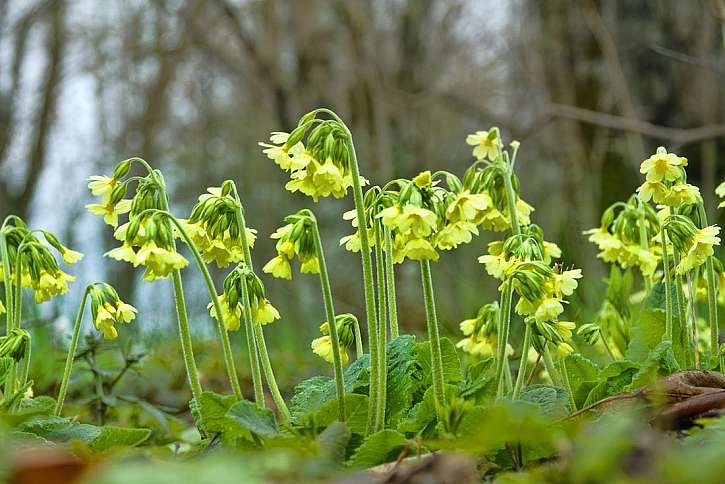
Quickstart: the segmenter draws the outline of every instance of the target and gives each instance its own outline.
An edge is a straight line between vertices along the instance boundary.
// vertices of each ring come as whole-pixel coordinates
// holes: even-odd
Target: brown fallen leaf
[[[69,452],[52,448],[28,448],[17,453],[12,460],[13,464],[10,470],[8,480],[9,484],[71,484],[76,483],[88,468],[88,465]]]

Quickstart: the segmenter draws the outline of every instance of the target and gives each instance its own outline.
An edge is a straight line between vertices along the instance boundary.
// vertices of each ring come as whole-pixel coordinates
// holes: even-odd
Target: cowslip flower
[[[67,293],[69,289],[68,283],[73,281],[77,278],[60,270],[51,271],[43,270],[40,275],[37,281],[33,279],[30,285],[34,291],[34,295],[36,303],[43,303],[55,296]]]
[[[454,200],[450,203],[446,209],[446,217],[453,222],[461,221],[468,222],[479,223],[488,208],[494,204],[489,195],[485,193],[471,194],[469,191],[465,190],[458,194]]]
[[[188,265],[188,260],[180,254],[174,250],[170,250],[166,248],[160,247],[153,241],[148,241],[144,243],[136,254],[133,262],[134,268],[142,264],[147,268],[144,274],[144,280],[151,281],[161,278],[167,278],[172,271],[182,269]]]
[[[714,252],[713,246],[721,244],[718,235],[720,231],[720,226],[708,226],[696,232],[691,246],[676,268],[677,274],[685,274],[698,267],[704,264],[708,257],[712,256]]]
[[[306,151],[302,142],[299,142],[289,148],[286,144],[289,137],[289,133],[281,132],[272,132],[270,138],[271,144],[261,142],[257,143],[264,148],[262,151],[267,157],[271,159],[285,171],[291,171],[304,169],[312,160],[311,156]]]
[[[279,254],[264,265],[263,272],[273,275],[274,277],[288,280],[292,280],[292,270],[290,260],[285,255]]]
[[[640,166],[640,172],[646,175],[646,181],[666,181],[671,182],[677,179],[680,175],[680,168],[687,165],[687,159],[679,156],[673,153],[668,153],[664,147],[658,147],[655,154],[643,161]]]
[[[93,196],[101,197],[105,201],[107,201],[111,193],[117,184],[117,180],[111,177],[94,175],[89,177],[88,187],[90,190]]]
[[[132,201],[129,199],[123,199],[114,204],[109,201],[102,203],[87,204],[86,207],[90,213],[103,217],[105,223],[116,228],[118,225],[118,219],[119,215],[127,213],[131,210]]]
[[[500,145],[500,141],[496,134],[496,130],[489,130],[487,131],[477,131],[473,134],[469,134],[466,139],[466,143],[471,146],[474,146],[473,153],[477,160],[486,159],[493,161],[497,158]]]
[[[235,331],[239,330],[241,326],[242,308],[241,304],[238,301],[235,305],[230,305],[225,293],[221,293],[218,297],[222,312],[221,319],[222,324],[227,331]],[[207,306],[211,317],[216,320],[219,320],[213,304],[211,301]]]
[[[111,340],[119,336],[115,326],[116,323],[128,323],[134,319],[137,313],[136,308],[117,299],[115,302],[107,301],[93,306],[93,323],[96,329],[102,332],[105,339]]]

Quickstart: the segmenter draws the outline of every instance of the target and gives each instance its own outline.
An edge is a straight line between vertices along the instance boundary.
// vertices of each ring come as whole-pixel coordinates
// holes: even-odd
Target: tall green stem
[[[159,211],[155,213],[162,214],[173,223],[186,243],[193,256],[198,267],[204,278],[210,298],[214,308],[219,333],[223,351],[224,362],[230,385],[235,396],[241,399],[242,395],[227,329],[224,326],[222,316],[222,309],[215,286],[207,267],[203,260],[201,255],[186,231],[176,218],[167,211]]]
[[[346,418],[345,405],[345,401],[344,380],[342,368],[341,354],[335,318],[335,315],[330,283],[319,230],[316,221],[313,221],[314,239],[316,254],[319,262],[321,287],[329,330],[333,353],[333,363],[338,401],[338,417],[339,421],[344,422]]]
[[[694,360],[694,354],[692,351],[692,342],[690,336],[692,333],[692,328],[687,332],[687,322],[685,304],[685,296],[683,290],[683,280],[681,275],[675,274],[674,279],[675,289],[675,293],[677,304],[677,312],[680,330],[680,335],[678,335],[678,340],[684,339],[685,361],[688,366],[692,365]],[[680,254],[673,248],[673,267],[678,267],[680,262]],[[684,338],[680,336],[684,330]],[[674,333],[674,322],[673,324],[673,331]],[[676,336],[673,334],[673,338]]]
[[[712,256],[707,258],[705,268],[705,274],[707,286],[708,302],[708,316],[710,331],[710,346],[709,363],[711,366],[716,364],[719,353],[719,327],[717,301],[717,290],[713,258]],[[703,204],[698,204],[698,211],[701,228],[707,227],[707,216]],[[725,371],[721,366],[720,371]]]
[[[0,257],[2,258],[3,278],[3,282],[5,295],[6,323],[6,335],[9,335],[14,327],[14,306],[12,277],[11,273],[9,255],[7,247],[7,240],[3,230],[8,220],[7,218],[0,230]],[[4,391],[5,395],[8,396],[12,394],[14,389],[13,387],[16,376],[16,371],[15,362],[11,361],[8,370]]]
[[[366,216],[358,162],[352,134],[340,117],[330,109],[320,109],[319,112],[327,113],[337,121],[346,132],[350,157],[350,166],[352,181],[353,196],[357,219],[360,223],[359,237],[360,241],[360,251],[362,263],[365,306],[371,362],[370,383],[370,395],[368,413],[367,433],[371,432],[374,426],[377,413],[377,398],[372,394],[378,385],[379,370],[378,365],[378,349],[375,344],[378,340],[376,323],[374,286],[373,279],[373,270],[369,239],[366,227]]]
[[[509,371],[506,351],[510,329],[512,297],[511,284],[505,284],[499,321],[499,330],[497,333],[497,376],[496,380],[497,396],[499,397],[503,396],[505,388],[505,372]]]
[[[430,264],[429,260],[421,260],[420,264],[428,331],[431,353],[431,365],[433,388],[435,398],[436,410],[439,413],[446,403],[444,384],[442,356],[440,343],[439,330],[434,297],[433,285]]]
[[[515,400],[519,398],[526,379],[528,360],[528,353],[531,346],[532,332],[531,324],[525,324],[525,330],[524,339],[521,357],[519,365],[517,377],[513,391],[513,396],[511,397]]]
[[[648,252],[649,249],[649,242],[647,234],[646,225],[646,216],[645,211],[644,204],[638,197],[638,212],[639,216],[638,219],[638,223],[640,243],[641,248]],[[651,286],[651,278],[643,274],[646,292],[649,293]]]
[[[177,315],[181,348],[186,371],[194,401],[199,405],[202,388],[199,380],[197,368],[193,352],[193,346],[189,327],[187,310],[180,270],[177,269],[172,272],[171,276],[174,295],[174,299]],[[169,211],[168,195],[167,195],[163,178],[159,172],[153,170],[146,164],[147,168],[157,182],[160,188],[159,205],[160,209],[164,211]],[[175,241],[172,240],[172,245],[175,249]]]
[[[256,343],[256,336],[254,332],[252,319],[251,304],[247,288],[246,281],[241,285],[243,311],[245,323],[245,328],[247,343],[249,350],[250,365],[254,383],[253,388],[254,388],[255,402],[259,407],[265,407],[265,399],[261,382],[260,359],[258,350],[259,346]]]
[[[392,237],[390,229],[386,226],[383,227],[385,244],[385,259],[386,282],[387,298],[388,318],[391,334],[391,339],[396,339],[399,335],[399,326],[398,322],[394,266],[393,258]]]
[[[383,258],[383,249],[382,224],[378,219],[374,223],[375,249],[376,266],[377,298],[378,307],[377,316],[378,349],[378,359],[379,375],[377,397],[377,411],[375,425],[374,429],[376,432],[384,428],[385,420],[387,381],[386,348],[388,305],[386,286],[386,277]]]
[[[687,277],[688,296],[690,311],[692,346],[692,350],[694,357],[694,364],[696,369],[700,369],[700,358],[698,340],[697,313],[697,309],[691,274],[688,272]]]
[[[544,346],[544,350],[543,357],[544,365],[551,379],[553,384],[558,387],[562,387],[563,383],[562,378],[555,364],[550,351],[548,343]]]
[[[662,256],[665,287],[666,322],[665,329],[665,340],[672,342],[673,318],[673,310],[671,288],[671,277],[669,265],[669,261],[667,237],[666,230],[663,223],[660,231],[662,242]]]
[[[359,359],[364,353],[362,338],[361,330],[360,325],[357,319],[354,319],[354,329],[355,333],[354,335],[355,339],[356,351],[356,359]]]
[[[255,343],[269,389],[275,404],[282,417],[288,422],[291,418],[291,414],[280,392],[268,353],[264,333],[262,326],[252,321],[248,322],[244,321],[247,329],[254,325],[254,340],[250,343]],[[240,236],[244,257],[245,263],[252,272],[254,269],[250,247],[246,232],[246,223],[243,212],[243,208],[240,196],[235,183],[232,180],[232,192],[237,204],[235,212],[240,232]],[[254,354],[250,350],[250,359]]]
[[[570,404],[572,411],[576,411],[577,408],[570,382],[568,376],[568,372],[566,368],[565,359],[563,358],[559,361],[561,380],[568,395]]]
[[[92,285],[88,285],[84,292],[77,313],[65,365],[63,376],[61,382],[54,412],[54,415],[59,416],[62,410],[67,390],[67,388],[74,360],[81,327],[82,320],[88,296]]]

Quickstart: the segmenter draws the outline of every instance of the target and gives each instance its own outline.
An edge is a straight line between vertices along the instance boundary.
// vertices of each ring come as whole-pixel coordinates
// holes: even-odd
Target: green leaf
[[[279,435],[279,429],[274,415],[270,409],[262,408],[253,403],[246,400],[241,400],[233,405],[226,414],[227,418],[252,433],[264,437],[273,437]]]
[[[110,426],[104,426],[100,428],[100,432],[95,439],[90,442],[90,448],[97,451],[101,451],[116,447],[134,447],[139,445],[146,441],[151,434],[151,430],[140,428],[126,428]]]
[[[639,365],[630,361],[624,360],[611,363],[600,372],[599,378],[599,383],[591,390],[584,403],[585,406],[590,405],[604,398],[623,392],[632,382],[633,377],[639,370]]]
[[[209,434],[220,433],[224,435],[224,440],[228,442],[240,437],[247,438],[251,438],[251,433],[227,417],[227,413],[232,406],[240,400],[235,395],[222,395],[209,391],[204,391],[197,402],[192,401],[192,413],[201,430]]]
[[[367,395],[355,394],[350,394],[345,396],[346,423],[350,432],[364,435],[366,431],[369,399]],[[327,427],[336,421],[338,417],[338,401],[335,399],[328,402],[321,407],[319,411],[314,414],[314,421],[317,426],[321,428]]]
[[[413,405],[413,397],[418,387],[417,383],[414,378],[415,366],[415,353],[416,347],[415,336],[405,335],[391,340],[387,346],[387,383],[386,422],[393,427],[402,419]],[[351,431],[355,432],[352,426]]]
[[[633,378],[632,382],[627,390],[631,391],[649,385],[663,377],[680,370],[680,368],[674,354],[671,342],[667,341],[663,341],[651,351],[639,371]]]
[[[390,429],[386,429],[371,435],[362,443],[350,460],[350,465],[356,467],[370,467],[394,460],[399,455],[402,448],[407,445],[407,440],[404,435],[397,431]]]
[[[454,344],[447,338],[440,338],[441,348],[441,354],[443,366],[443,375],[445,383],[458,384],[463,380],[462,375],[461,366],[457,351]],[[432,385],[432,379],[430,342],[423,342],[416,345],[417,362],[423,376],[421,379],[422,386],[425,387]]]
[[[351,431],[344,422],[335,421],[322,432],[317,437],[318,452],[320,456],[333,462],[340,463],[344,461],[346,449],[351,436]]]
[[[69,419],[64,417],[42,415],[30,418],[17,428],[19,431],[32,433],[48,440],[59,442],[65,442],[71,440],[78,440],[86,442],[91,442],[100,435],[101,429],[92,425],[77,423]]]
[[[538,407],[543,416],[551,418],[560,418],[568,415],[568,397],[567,393],[564,389],[543,385],[531,385],[522,391],[520,397],[521,401],[532,403]]]
[[[421,434],[425,435],[432,432],[435,428],[437,417],[435,405],[435,395],[432,387],[429,387],[424,394],[422,400],[411,409],[406,419],[398,425],[398,430],[405,433]],[[459,387],[447,384],[445,388],[447,400],[459,396],[460,391]]]
[[[568,376],[573,395],[578,408],[580,408],[593,388],[599,383],[598,380],[600,369],[595,363],[579,354],[571,354],[566,358],[565,363]]]

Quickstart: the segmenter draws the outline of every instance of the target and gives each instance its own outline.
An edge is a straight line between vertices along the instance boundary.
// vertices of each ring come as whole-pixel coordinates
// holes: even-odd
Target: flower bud
[[[113,174],[113,179],[118,180],[126,176],[130,170],[132,159],[128,159],[118,163],[115,168]]]

